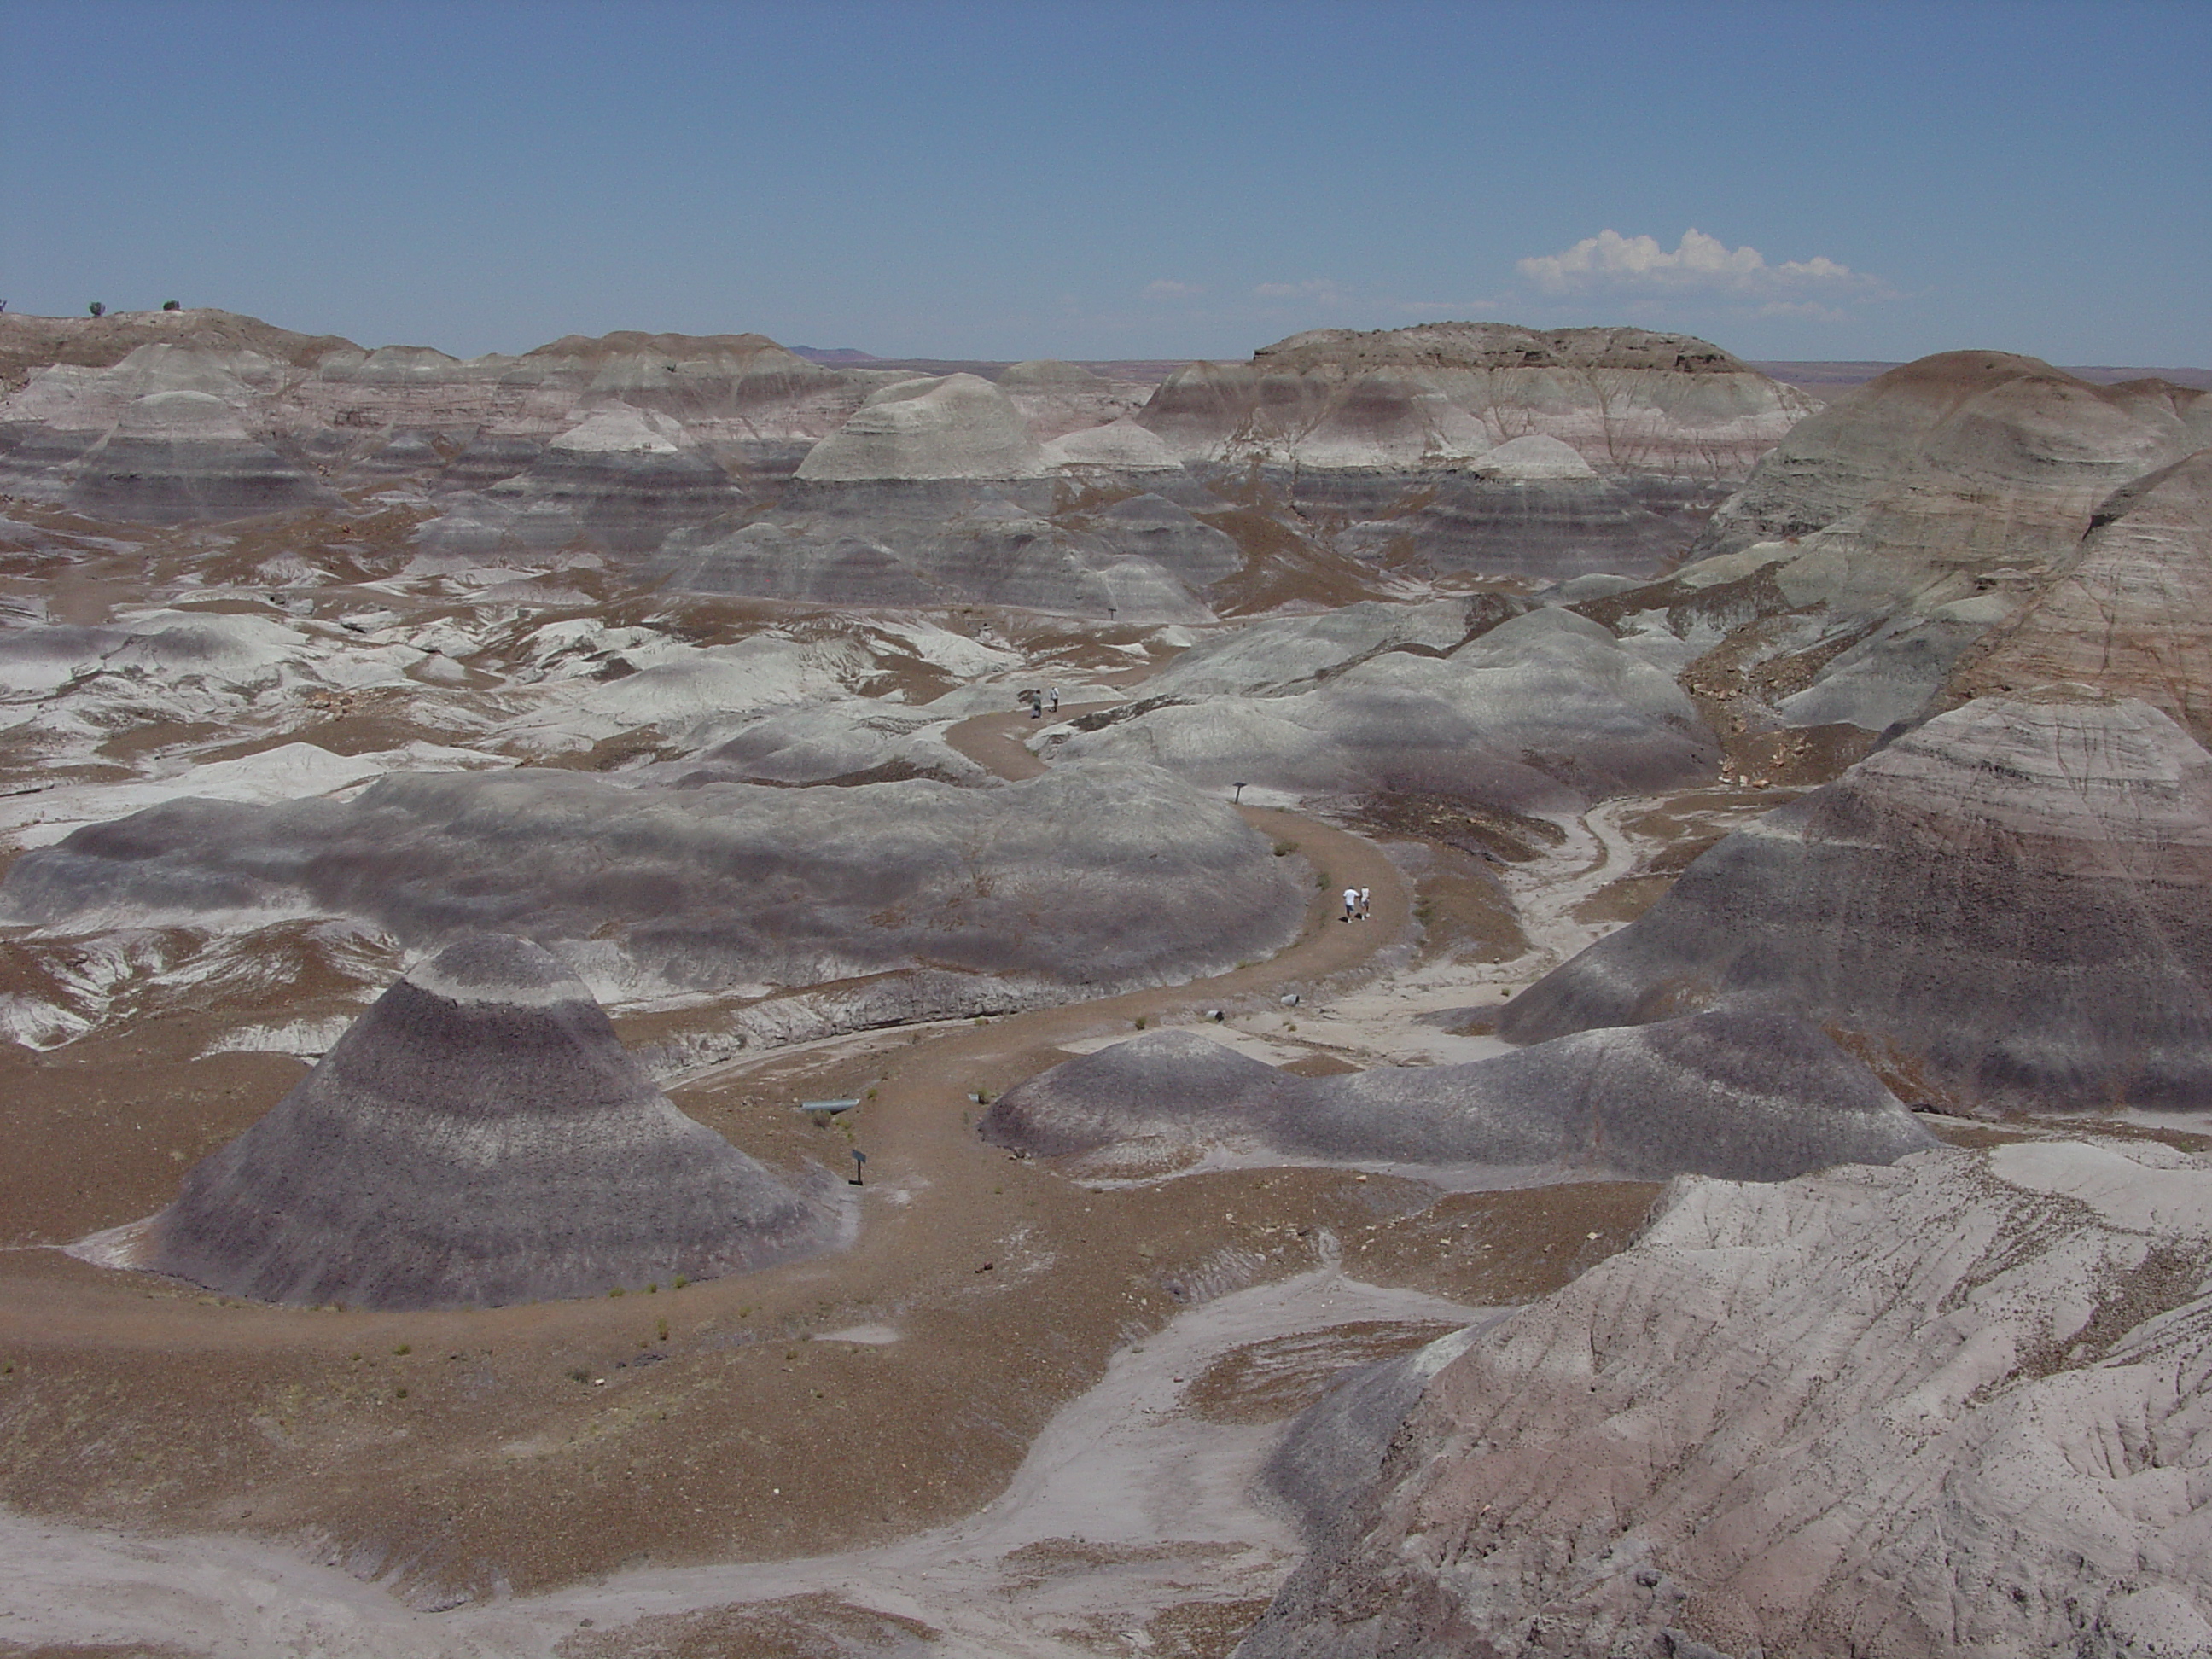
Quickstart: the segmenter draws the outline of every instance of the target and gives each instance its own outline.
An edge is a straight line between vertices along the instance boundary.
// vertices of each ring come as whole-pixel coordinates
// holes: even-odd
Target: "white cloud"
[[[1400,313],[1421,317],[1430,320],[1477,319],[1490,314],[1512,311],[1521,302],[1511,297],[1492,296],[1484,298],[1443,301],[1402,301],[1392,302],[1392,308]]]
[[[1313,278],[1293,283],[1267,283],[1256,285],[1253,290],[1255,296],[1266,299],[1304,299],[1334,304],[1347,303],[1353,298],[1336,283],[1329,279]]]
[[[1544,292],[1553,295],[1632,290],[1670,294],[1697,294],[1770,301],[1780,306],[1817,304],[1806,297],[1876,296],[1887,291],[1882,282],[1823,256],[1771,264],[1759,251],[1747,245],[1735,248],[1694,228],[1686,230],[1677,248],[1667,250],[1652,236],[1624,237],[1609,228],[1555,254],[1522,259],[1516,266],[1522,277]]]
[[[1167,300],[1197,296],[1204,292],[1203,287],[1166,279],[1159,279],[1148,283],[1143,291],[1146,297],[1159,300]]]
[[[1771,301],[1759,306],[1758,314],[1763,317],[1797,317],[1822,322],[1835,323],[1849,320],[1849,313],[1837,307],[1810,301]]]

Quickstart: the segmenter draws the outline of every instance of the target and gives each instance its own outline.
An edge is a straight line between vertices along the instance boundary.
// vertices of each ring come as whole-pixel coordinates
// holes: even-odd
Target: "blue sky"
[[[1749,357],[1902,358],[1960,346],[2012,349],[2069,363],[2212,365],[2212,3],[1811,4],[1400,3],[747,4],[170,0],[0,0],[0,295],[15,312],[214,304],[296,328],[472,353],[621,328],[738,332],[896,356],[1236,356],[1298,329],[1487,317],[1547,326],[1620,320],[1701,333]]]

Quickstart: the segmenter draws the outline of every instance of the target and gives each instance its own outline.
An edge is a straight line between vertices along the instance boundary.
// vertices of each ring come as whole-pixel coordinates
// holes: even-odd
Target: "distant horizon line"
[[[872,353],[854,346],[823,347],[785,343],[757,329],[738,331],[757,334],[795,356],[826,367],[934,368],[948,373],[978,368],[1005,368],[1022,362],[1063,362],[1079,367],[1157,371],[1158,379],[1194,362],[1247,362],[1257,351],[1236,356],[1121,354],[1109,356],[1000,357]],[[1921,358],[1758,359],[1737,356],[1744,365],[1787,384],[1844,387],[1865,382]],[[185,316],[209,313],[238,318],[286,332],[313,337],[307,331],[218,306],[119,307],[106,309],[99,316],[10,311],[0,299],[0,327],[11,319],[79,326],[131,317]],[[2194,389],[2212,390],[2212,367],[2179,364],[2054,364],[2051,366],[2093,383],[2112,384],[2139,378],[2164,378]],[[474,356],[520,356],[570,337],[599,339],[614,333],[672,334],[688,338],[716,338],[672,330],[620,328],[599,335],[563,334],[520,352],[486,351]],[[375,347],[363,346],[349,336],[336,335],[362,349],[428,349],[462,362],[471,360],[441,347],[396,341]],[[1431,326],[1443,322],[1492,323],[1542,332],[1559,332],[1498,319],[1437,318],[1401,327]],[[2008,350],[2002,347],[1953,347],[1945,350]],[[1352,333],[1385,333],[1401,331],[1386,329],[1340,331]],[[1641,326],[1634,324],[1597,324],[1571,326]],[[1319,329],[1293,331],[1285,339]],[[1687,333],[1678,329],[1652,332]]]

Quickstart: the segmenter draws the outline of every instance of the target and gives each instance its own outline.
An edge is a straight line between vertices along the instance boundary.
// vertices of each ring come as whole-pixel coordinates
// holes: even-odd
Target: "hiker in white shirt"
[[[1370,918],[1370,890],[1363,886],[1358,891],[1358,917],[1363,920]]]
[[[1359,890],[1348,886],[1342,892],[1344,912],[1343,921],[1347,923],[1353,919],[1356,914],[1359,899]]]

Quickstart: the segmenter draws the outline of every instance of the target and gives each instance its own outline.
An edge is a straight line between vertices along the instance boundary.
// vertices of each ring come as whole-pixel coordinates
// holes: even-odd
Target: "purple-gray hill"
[[[283,1304],[404,1310],[499,1305],[739,1272],[811,1251],[827,1240],[827,1218],[768,1170],[670,1103],[623,1048],[591,993],[548,951],[512,935],[473,933],[395,982],[295,1088],[252,1128],[193,1167],[173,1204],[154,1220],[142,1266],[245,1297]]]
[[[1042,1156],[1079,1154],[1125,1140],[1253,1142],[1291,1156],[1432,1164],[1551,1165],[1656,1180],[1689,1172],[1737,1180],[1781,1180],[1840,1163],[1883,1164],[1938,1144],[1863,1065],[1794,1014],[1766,1008],[1741,1006],[1641,1027],[1585,1032],[1498,1057],[1450,1066],[1388,1068],[1313,1079],[1279,1071],[1193,1033],[1169,1031],[1140,1037],[1054,1066],[1006,1092],[986,1114],[979,1128],[985,1140]]]

